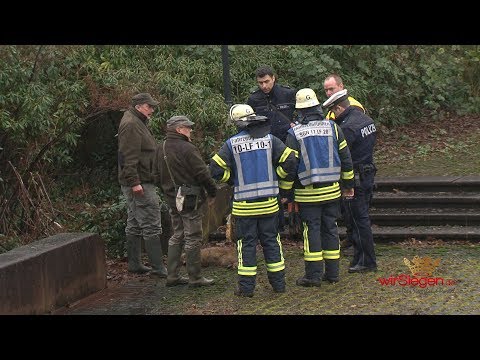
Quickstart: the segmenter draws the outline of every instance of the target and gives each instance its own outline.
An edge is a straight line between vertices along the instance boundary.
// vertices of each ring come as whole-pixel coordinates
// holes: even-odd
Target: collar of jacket
[[[189,138],[186,136],[175,131],[175,129],[170,129],[172,130],[167,130],[166,135],[166,139],[171,140],[177,139],[178,140],[183,140],[189,142],[190,142]]]
[[[350,106],[344,110],[344,112],[337,117],[336,117],[335,121],[338,125],[342,124],[342,123],[351,111],[355,109],[354,108],[353,106]]]
[[[306,114],[298,121],[302,124],[307,124],[311,121],[320,121],[325,120],[325,119],[321,113],[317,112],[313,113],[314,112]]]
[[[278,86],[276,82],[275,83],[271,90],[268,94],[266,94],[264,95],[271,98],[275,98],[277,94],[279,86]]]
[[[129,111],[130,111],[137,117],[146,125],[148,124],[148,118],[143,114],[137,110],[132,106],[129,107]]]

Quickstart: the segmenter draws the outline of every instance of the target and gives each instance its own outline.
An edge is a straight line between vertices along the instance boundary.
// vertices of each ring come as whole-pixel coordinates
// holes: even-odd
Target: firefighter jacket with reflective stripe
[[[350,96],[349,95],[348,99],[350,103],[350,106],[353,106],[357,108],[363,112],[364,113],[366,113],[366,111],[362,104],[352,97]],[[338,125],[340,123],[336,120],[334,119],[336,118],[334,113],[331,111],[329,111],[326,116],[326,119],[330,120],[334,120]]]
[[[344,187],[348,189],[354,187],[354,178],[353,167],[350,152],[341,129],[332,120],[323,120],[319,113],[317,119],[313,118],[306,124],[297,125],[290,130],[287,139],[287,145],[299,153],[299,164],[294,187],[295,201],[303,203],[316,203],[335,200],[341,197],[340,178]]]
[[[276,213],[279,209],[277,197],[280,187],[291,188],[296,172],[298,161],[295,151],[287,147],[282,141],[270,134],[260,138],[254,138],[245,130],[227,140],[220,150],[212,159],[210,166],[212,177],[217,180],[228,183],[234,186],[234,197],[232,214],[238,216],[253,216],[270,215]]]

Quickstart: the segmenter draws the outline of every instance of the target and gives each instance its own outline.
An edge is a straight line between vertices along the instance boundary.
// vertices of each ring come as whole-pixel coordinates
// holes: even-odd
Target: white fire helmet
[[[296,103],[295,107],[296,109],[300,109],[309,108],[320,104],[315,93],[312,89],[308,88],[304,88],[299,90],[296,94]]]
[[[251,106],[246,104],[235,104],[230,108],[229,115],[231,120],[236,121],[244,121],[253,120],[248,118],[255,115],[255,113]]]

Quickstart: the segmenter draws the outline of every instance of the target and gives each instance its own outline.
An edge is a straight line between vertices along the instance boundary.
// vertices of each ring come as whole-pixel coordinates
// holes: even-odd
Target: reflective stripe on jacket
[[[277,197],[279,190],[279,186],[291,186],[296,173],[296,169],[298,161],[295,152],[274,136],[269,134],[261,138],[253,138],[244,130],[226,141],[220,150],[212,159],[210,169],[213,177],[218,180],[232,184],[234,188],[234,197],[232,214],[239,216],[253,216],[273,214],[279,210]]]

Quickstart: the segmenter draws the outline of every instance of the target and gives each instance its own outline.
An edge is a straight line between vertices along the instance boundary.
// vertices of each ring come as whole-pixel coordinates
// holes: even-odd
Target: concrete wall
[[[6,253],[0,254],[0,314],[44,314],[57,308],[85,297],[106,287],[106,272],[105,249],[103,241],[98,234],[86,233],[69,233],[67,234],[58,234],[12,250]]]

